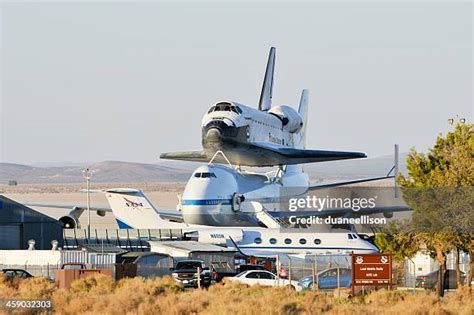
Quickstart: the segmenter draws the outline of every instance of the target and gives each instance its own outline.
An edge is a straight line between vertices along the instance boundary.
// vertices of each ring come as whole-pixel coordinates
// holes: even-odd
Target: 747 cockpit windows
[[[216,177],[215,173],[211,172],[196,172],[194,175],[194,177],[199,178],[216,178]]]
[[[237,114],[241,114],[242,112],[242,110],[237,106],[235,106],[229,103],[219,103],[214,106],[213,106],[209,109],[208,114],[212,113],[210,112],[227,111],[231,111]]]

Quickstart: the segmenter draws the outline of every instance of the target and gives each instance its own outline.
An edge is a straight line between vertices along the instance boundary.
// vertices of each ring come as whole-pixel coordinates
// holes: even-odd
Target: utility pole
[[[83,174],[83,176],[86,180],[86,184],[87,204],[88,221],[87,226],[87,239],[88,237],[87,243],[89,243],[90,239],[90,192],[90,180],[92,176],[93,171],[89,168],[87,168],[82,170]]]

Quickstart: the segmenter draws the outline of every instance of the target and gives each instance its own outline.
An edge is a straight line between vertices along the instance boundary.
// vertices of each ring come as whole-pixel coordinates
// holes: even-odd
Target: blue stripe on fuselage
[[[231,205],[232,203],[232,199],[183,199],[181,203],[183,205],[197,206],[202,205]],[[255,201],[263,203],[273,203],[281,201],[281,198],[254,198],[250,199],[247,199],[247,201]]]
[[[231,205],[232,201],[231,199],[184,199],[186,200],[182,200],[181,204],[184,205],[191,205],[195,206],[200,205]]]

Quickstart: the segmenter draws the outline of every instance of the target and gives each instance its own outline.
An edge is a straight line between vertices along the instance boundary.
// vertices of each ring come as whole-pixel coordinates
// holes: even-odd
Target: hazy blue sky
[[[202,116],[213,103],[222,100],[233,100],[254,106],[258,101],[268,51],[271,44],[277,47],[274,104],[296,104],[302,87],[310,90],[310,102],[308,147],[313,148],[365,151],[369,156],[390,154],[394,143],[399,143],[403,152],[412,146],[423,150],[433,143],[436,133],[448,131],[447,119],[458,114],[473,121],[472,2],[416,2],[374,3],[352,1],[348,3],[210,3],[108,2],[58,3],[1,3],[1,160],[5,162],[28,163],[63,161],[99,161],[107,159],[154,162],[163,151],[199,149],[201,145],[200,121]]]

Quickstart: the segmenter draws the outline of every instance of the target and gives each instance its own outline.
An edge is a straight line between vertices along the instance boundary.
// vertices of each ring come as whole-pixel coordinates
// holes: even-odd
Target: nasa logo
[[[142,202],[136,202],[129,200],[124,197],[123,197],[126,203],[125,203],[127,207],[137,208],[138,207],[143,207],[143,206]]]
[[[218,234],[212,233],[214,234],[210,234],[211,238],[224,238],[226,237],[222,234]]]

